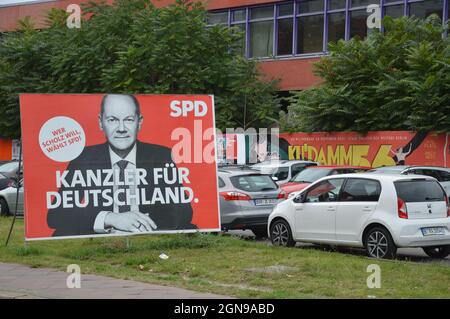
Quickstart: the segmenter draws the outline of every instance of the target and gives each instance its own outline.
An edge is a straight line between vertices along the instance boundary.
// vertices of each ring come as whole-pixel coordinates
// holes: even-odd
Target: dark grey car
[[[250,229],[258,238],[267,237],[267,225],[268,217],[274,207],[280,202],[285,199],[285,194],[273,180],[270,175],[262,174],[256,170],[240,169],[218,170],[218,177],[220,200],[220,208],[222,229],[226,230],[237,229]]]

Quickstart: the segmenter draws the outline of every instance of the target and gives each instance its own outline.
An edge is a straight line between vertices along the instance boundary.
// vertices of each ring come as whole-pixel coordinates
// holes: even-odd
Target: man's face
[[[132,148],[137,138],[137,135],[141,127],[142,121],[142,117],[139,117],[136,113],[136,107],[131,98],[127,96],[115,95],[110,95],[105,99],[104,114],[99,116],[99,122],[101,130],[104,131],[106,138],[113,149],[120,151],[125,151]]]

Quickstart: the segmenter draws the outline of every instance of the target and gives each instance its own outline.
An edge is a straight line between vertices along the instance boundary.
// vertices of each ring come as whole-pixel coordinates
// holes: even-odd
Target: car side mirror
[[[278,177],[274,176],[272,176],[272,178],[274,181],[278,181]]]
[[[294,198],[294,202],[299,203],[304,203],[306,198],[306,194],[305,193],[301,193],[299,194]]]

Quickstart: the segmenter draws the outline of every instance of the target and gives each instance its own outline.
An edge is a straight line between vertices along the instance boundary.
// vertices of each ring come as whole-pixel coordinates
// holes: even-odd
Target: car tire
[[[444,245],[444,246],[424,247],[422,247],[423,251],[430,257],[432,258],[441,259],[445,258],[450,255],[450,245]]]
[[[250,229],[254,234],[256,239],[263,239],[268,237],[267,228],[265,227],[255,227]]]
[[[397,248],[388,230],[382,227],[375,227],[366,232],[364,243],[366,250],[368,256],[372,258],[383,259],[392,259],[396,257]]]
[[[291,229],[289,225],[286,221],[282,219],[279,219],[274,221],[271,225],[270,230],[270,237],[271,241],[274,246],[278,246],[291,247],[295,246],[295,241],[293,240],[292,233]]]
[[[7,203],[5,199],[4,198],[0,198],[0,216],[8,216],[10,215],[10,211]]]

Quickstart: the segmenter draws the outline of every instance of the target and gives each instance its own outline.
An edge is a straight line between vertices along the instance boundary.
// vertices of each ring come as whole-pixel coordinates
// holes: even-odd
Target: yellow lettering
[[[300,146],[288,146],[288,156],[289,160],[298,159],[299,159],[299,156]]]
[[[352,154],[352,146],[349,147],[348,152],[345,150],[345,146],[344,145],[340,145],[338,146],[339,152],[339,160],[338,165],[351,165],[350,162],[351,162]]]
[[[337,165],[339,160],[339,155],[338,148],[337,146],[335,150],[332,149],[334,148],[330,145],[328,145],[327,148],[327,165]]]
[[[396,164],[394,160],[389,155],[392,145],[381,145],[372,163],[372,167],[389,166],[394,165]]]
[[[366,157],[368,154],[369,149],[369,145],[353,145],[352,160],[352,165],[359,166],[364,166],[369,167],[371,166],[369,161],[368,161]]]

